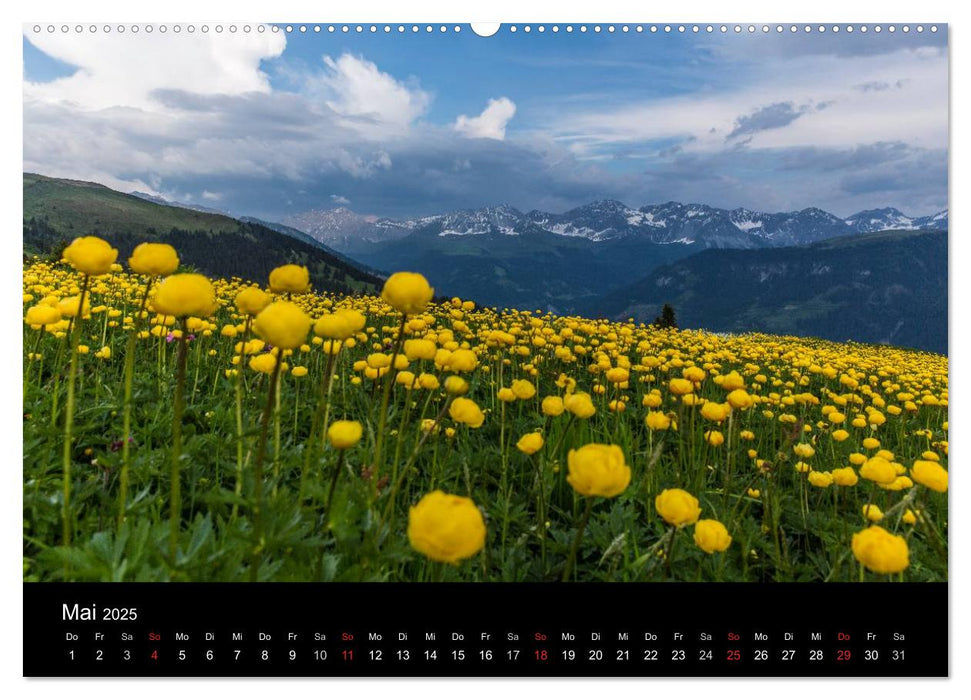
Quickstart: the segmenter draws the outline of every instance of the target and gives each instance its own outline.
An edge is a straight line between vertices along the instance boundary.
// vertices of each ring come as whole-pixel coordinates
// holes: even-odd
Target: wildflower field
[[[388,278],[381,297],[337,297],[310,291],[306,270],[294,264],[275,269],[267,281],[216,280],[178,271],[177,251],[163,244],[141,244],[127,261],[102,240],[89,237],[71,243],[60,262],[30,261],[23,269],[24,580],[177,581],[934,581],[947,579],[947,357],[895,348],[762,335],[727,336],[532,312],[486,309],[456,298],[439,304],[422,275],[401,272]]]

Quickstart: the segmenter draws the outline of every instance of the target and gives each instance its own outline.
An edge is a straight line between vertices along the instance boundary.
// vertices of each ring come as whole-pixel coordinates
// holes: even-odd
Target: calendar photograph
[[[515,584],[537,599],[590,584],[701,584],[830,584],[904,590],[948,580],[948,233],[949,69],[947,24],[794,25],[504,24],[485,29],[466,24],[41,24],[23,26],[23,580],[26,588],[65,584],[388,584],[369,596],[389,602],[397,584]],[[85,614],[65,604],[64,620]]]

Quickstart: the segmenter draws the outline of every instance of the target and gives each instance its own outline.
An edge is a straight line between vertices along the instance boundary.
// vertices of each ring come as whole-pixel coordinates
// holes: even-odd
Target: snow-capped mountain
[[[472,210],[462,210],[443,215],[423,218],[418,221],[416,228],[420,227],[435,226],[439,229],[438,236],[447,236],[483,235],[490,233],[500,233],[506,235],[520,235],[523,231],[524,215],[514,208],[507,205]]]
[[[411,233],[418,223],[414,221],[397,221],[358,214],[344,207],[331,209],[316,209],[286,217],[281,223],[304,232],[319,242],[345,252],[351,251],[363,244],[375,244],[399,239]]]
[[[857,232],[869,232],[885,230],[920,230],[924,229],[939,230],[946,230],[948,226],[948,210],[944,210],[934,215],[921,217],[909,217],[895,208],[890,207],[878,209],[862,211],[846,219],[845,223]]]
[[[770,213],[740,208],[729,210],[699,204],[668,202],[634,209],[616,200],[600,200],[559,214],[535,210],[525,213],[506,205],[459,211],[407,220],[381,219],[359,215],[345,208],[314,210],[285,218],[283,223],[303,231],[317,240],[347,253],[354,253],[374,245],[399,240],[411,234],[435,235],[442,238],[485,235],[524,236],[543,234],[585,239],[595,243],[632,241],[662,245],[693,245],[704,248],[755,248],[804,245],[835,237],[882,230],[947,230],[948,210],[930,216],[910,217],[893,208],[864,211],[844,219],[815,207],[792,212]]]

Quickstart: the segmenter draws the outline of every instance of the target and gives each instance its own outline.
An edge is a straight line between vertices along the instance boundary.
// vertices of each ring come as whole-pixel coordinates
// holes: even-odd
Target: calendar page
[[[948,78],[948,24],[903,22],[853,24],[449,23],[132,23],[32,22],[23,26],[23,568],[25,676],[427,676],[831,677],[948,676]]]

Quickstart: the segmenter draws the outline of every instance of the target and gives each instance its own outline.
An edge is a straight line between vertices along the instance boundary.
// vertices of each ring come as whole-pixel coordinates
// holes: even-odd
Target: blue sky
[[[558,212],[606,196],[635,206],[672,200],[776,211],[818,206],[844,216],[865,208],[893,206],[915,216],[947,207],[947,33],[715,34],[516,32],[481,39],[464,27],[461,33],[312,33],[82,35],[24,31],[24,169],[97,182],[125,191],[139,190],[242,214],[277,218],[308,209],[343,205],[365,214],[403,217],[503,203]]]

